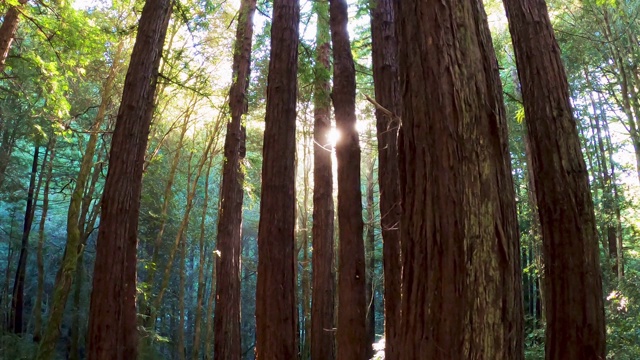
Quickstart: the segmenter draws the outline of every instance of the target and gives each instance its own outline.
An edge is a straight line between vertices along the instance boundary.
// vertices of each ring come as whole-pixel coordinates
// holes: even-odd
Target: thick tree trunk
[[[225,159],[223,171],[220,212],[218,226],[217,249],[221,255],[216,258],[217,275],[216,302],[214,321],[214,358],[237,360],[241,359],[241,336],[240,323],[241,319],[240,296],[241,253],[242,241],[242,214],[244,174],[241,166],[246,152],[245,144],[246,132],[242,124],[242,116],[247,112],[247,98],[246,93],[249,85],[253,26],[253,18],[256,8],[256,0],[242,0],[240,6],[232,69],[233,84],[230,90],[229,99],[231,118],[228,124],[224,148]]]
[[[504,4],[508,15],[519,75],[522,86],[527,128],[531,143],[531,158],[542,233],[547,296],[546,313],[547,324],[546,341],[546,359],[562,359],[605,359],[605,331],[598,244],[594,212],[586,166],[582,155],[576,123],[571,107],[567,79],[544,0],[505,0]]]
[[[501,85],[485,13],[480,2],[432,1],[404,0],[398,4],[400,77],[403,89],[403,124],[399,141],[402,206],[401,228],[403,265],[402,325],[399,337],[403,359],[523,359],[523,337],[519,245],[514,188],[512,180]]]
[[[20,254],[14,280],[13,293],[12,298],[10,324],[12,332],[16,334],[23,334],[24,297],[24,285],[29,246],[29,239],[34,213],[34,197],[36,182],[36,175],[38,171],[39,151],[41,146],[35,145],[27,197],[21,244]]]
[[[5,66],[5,62],[8,56],[10,48],[18,28],[20,11],[23,6],[27,3],[27,0],[19,0],[19,7],[14,6],[10,6],[5,14],[3,22],[0,28],[0,73],[4,71]]]
[[[297,333],[295,223],[295,173],[297,77],[300,8],[298,0],[274,0],[271,34],[271,49],[268,80],[263,155],[262,184],[258,246],[259,255],[256,300],[256,356],[257,360],[294,359],[298,354]]]
[[[373,72],[376,100],[380,105],[392,113],[387,115],[380,109],[376,109],[379,165],[378,171],[379,175],[381,225],[383,242],[385,337],[385,360],[398,360],[400,348],[397,339],[400,321],[401,272],[400,217],[401,213],[397,149],[397,139],[401,113],[401,96],[399,84],[398,51],[398,40],[396,36],[396,18],[393,0],[371,0],[371,11],[372,51]]]
[[[334,106],[337,128],[341,136],[336,145],[336,155],[338,166],[338,220],[339,224],[338,305],[337,358],[345,360],[349,359],[358,360],[366,358],[368,344],[366,330],[366,284],[365,255],[363,233],[362,205],[360,177],[360,163],[361,158],[358,133],[356,129],[355,100],[356,85],[355,72],[348,31],[348,6],[345,0],[330,0],[330,22],[334,60],[334,70],[332,99]]]
[[[313,183],[312,273],[311,346],[311,359],[322,359],[331,360],[335,359],[335,319],[335,281],[333,249],[334,243],[334,211],[333,188],[332,145],[329,135],[331,131],[331,118],[330,81],[331,77],[330,58],[330,38],[328,4],[328,0],[317,0],[314,4],[314,9],[317,15],[316,44],[316,56],[314,90],[314,156]]]
[[[172,7],[171,0],[148,0],[143,9],[139,24],[137,36],[125,82],[122,100],[111,145],[109,168],[102,199],[101,221],[98,236],[91,299],[88,336],[88,358],[93,360],[104,359],[122,360],[136,358],[138,341],[136,314],[136,276],[138,223],[144,159],[152,116],[155,91],[161,54]]]

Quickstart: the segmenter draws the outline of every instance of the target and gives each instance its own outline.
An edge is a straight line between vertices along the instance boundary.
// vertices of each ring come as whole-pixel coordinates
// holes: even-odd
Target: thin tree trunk
[[[333,189],[332,144],[329,135],[331,131],[331,118],[330,81],[331,77],[330,52],[329,8],[327,0],[316,0],[313,5],[317,15],[315,76],[314,85],[314,152],[313,187],[312,274],[311,339],[311,359],[322,359],[331,360],[335,359],[335,310],[334,235],[334,208]]]
[[[11,306],[11,330],[16,334],[23,334],[24,295],[24,285],[29,246],[29,238],[34,214],[33,210],[34,200],[34,195],[36,183],[36,175],[38,171],[39,151],[41,146],[35,145],[28,191],[26,205],[20,253],[14,281],[13,294]]]
[[[195,316],[194,325],[194,335],[192,357],[193,360],[198,360],[201,346],[202,309],[206,287],[206,283],[204,278],[204,274],[206,262],[205,229],[207,214],[209,199],[209,190],[210,174],[212,165],[213,157],[210,157],[207,169],[205,180],[204,197],[202,211],[202,218],[200,224],[199,248],[198,285]]]
[[[366,283],[365,254],[363,234],[362,206],[360,176],[360,155],[359,136],[356,129],[355,98],[356,86],[355,69],[348,32],[348,6],[345,0],[330,0],[330,23],[333,47],[334,63],[334,71],[332,100],[334,105],[337,128],[340,133],[340,138],[336,145],[336,154],[338,166],[338,214],[340,243],[339,248],[337,358],[343,360],[350,359],[357,360],[366,358],[367,350],[366,319],[367,306],[366,301]]]
[[[40,342],[42,331],[42,305],[44,294],[44,283],[45,279],[44,266],[44,255],[45,233],[45,229],[49,206],[49,193],[53,170],[53,162],[55,158],[55,149],[56,139],[55,135],[52,135],[48,146],[50,154],[48,164],[47,162],[46,177],[43,193],[43,199],[41,216],[39,226],[39,234],[37,250],[37,287],[36,298],[33,312],[35,316],[34,323],[34,333],[33,337],[35,342]]]
[[[67,218],[67,240],[60,268],[57,273],[47,326],[37,352],[36,359],[41,360],[52,359],[55,354],[55,349],[57,341],[60,336],[60,331],[69,294],[73,283],[79,257],[84,247],[83,237],[85,230],[83,226],[86,214],[82,213],[85,194],[94,166],[94,159],[98,142],[99,132],[107,114],[107,108],[111,100],[111,94],[120,64],[120,56],[123,50],[124,43],[120,41],[106,80],[103,86],[101,100],[94,122],[90,130],[90,135],[83,155],[68,209]]]
[[[310,182],[309,175],[311,171],[311,167],[309,158],[310,140],[311,134],[304,125],[302,133],[303,138],[303,163],[302,167],[303,175],[303,195],[302,204],[300,207],[300,230],[302,255],[300,281],[301,292],[302,328],[301,347],[300,360],[306,360],[310,359],[311,298],[311,281],[310,266],[309,245],[309,198]]]
[[[246,151],[246,132],[241,120],[248,107],[246,94],[250,78],[253,25],[253,18],[256,8],[256,0],[241,0],[238,23],[236,34],[232,72],[233,83],[230,90],[229,99],[231,118],[227,125],[224,149],[225,161],[223,167],[220,213],[218,223],[217,251],[219,255],[216,259],[217,274],[216,301],[214,320],[214,358],[237,360],[241,359],[241,336],[240,325],[241,319],[240,296],[241,286],[240,282],[242,241],[242,210],[244,173],[241,167]]]
[[[19,0],[19,6],[9,6],[4,18],[2,25],[0,27],[0,74],[4,71],[6,59],[7,59],[10,49],[19,25],[19,17],[21,10],[27,2],[27,0]]]
[[[98,236],[89,319],[88,342],[88,359],[112,359],[116,360],[133,359],[137,358],[136,281],[138,221],[140,203],[144,158],[153,111],[154,96],[157,82],[159,64],[167,28],[171,14],[172,4],[170,0],[147,1],[143,9],[126,79],[120,108],[112,140],[109,168],[102,199],[101,221]]]
[[[84,251],[81,251],[78,257],[76,269],[76,273],[74,278],[75,284],[73,299],[73,304],[70,347],[69,360],[80,360],[80,335],[82,331],[80,322],[81,304],[81,298],[84,279],[84,268],[83,264],[84,260]]]
[[[586,166],[582,155],[576,122],[571,108],[569,89],[559,50],[544,0],[505,0],[504,4],[508,15],[518,71],[522,86],[527,128],[531,143],[532,164],[542,233],[547,298],[546,311],[547,326],[545,347],[547,360],[564,359],[605,359],[605,331],[598,244],[594,212]]]
[[[210,281],[210,289],[209,296],[207,300],[207,310],[206,314],[207,321],[206,323],[207,325],[205,337],[204,360],[213,359],[211,349],[214,342],[213,335],[214,320],[213,316],[214,312],[214,301],[216,290],[216,261],[217,253],[213,252],[211,268]]]
[[[271,42],[264,138],[260,218],[258,234],[258,266],[256,300],[256,358],[260,360],[281,359],[295,359],[298,353],[297,338],[297,328],[295,226],[295,172],[297,80],[300,8],[298,0],[274,0],[271,33]]]
[[[402,318],[399,339],[402,359],[523,359],[522,290],[515,194],[511,173],[506,120],[498,68],[485,14],[481,2],[403,0],[398,3],[400,77],[403,94],[402,128],[399,138],[399,155],[402,202],[401,228],[403,273],[402,280]]]
[[[179,310],[178,332],[177,341],[177,351],[179,360],[186,360],[185,333],[185,305],[186,267],[186,254],[187,248],[186,244],[187,240],[185,235],[181,240],[180,249],[180,254],[179,283],[180,281],[178,294]]]
[[[156,314],[162,303],[163,298],[169,284],[171,276],[171,272],[176,253],[179,249],[181,241],[185,241],[187,226],[188,228],[191,211],[193,207],[194,200],[197,190],[197,185],[201,176],[205,164],[210,156],[214,156],[215,150],[212,150],[216,137],[217,139],[218,129],[217,127],[211,134],[208,140],[205,149],[196,166],[195,175],[191,182],[191,173],[188,180],[187,196],[184,215],[177,231],[175,240],[164,270],[162,279],[158,293],[155,298],[152,306],[151,315],[148,320],[149,320],[148,326],[154,326],[156,319]],[[191,164],[191,158],[194,154],[191,153],[188,164]]]
[[[374,354],[372,345],[375,341],[375,283],[374,279],[375,275],[375,227],[374,180],[375,160],[372,155],[370,158],[366,175],[366,210],[367,214],[366,239],[367,275],[366,285],[367,293],[366,299],[367,303],[367,336],[368,344],[366,358],[371,359]]]
[[[397,136],[401,113],[401,99],[397,53],[398,45],[396,34],[396,11],[393,0],[372,0],[371,5],[372,51],[373,72],[376,100],[380,105],[392,113],[385,113],[380,109],[376,109],[379,166],[378,170],[379,176],[381,224],[383,243],[385,338],[385,360],[398,360],[400,348],[397,340],[400,320],[401,268],[400,221],[400,190],[398,182]]]

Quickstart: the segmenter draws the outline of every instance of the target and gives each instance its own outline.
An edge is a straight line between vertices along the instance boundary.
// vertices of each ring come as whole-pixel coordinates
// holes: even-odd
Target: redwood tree
[[[521,82],[526,124],[530,141],[531,164],[542,233],[543,248],[546,312],[547,327],[545,347],[547,359],[605,359],[605,334],[602,285],[595,216],[586,165],[582,154],[576,121],[572,111],[568,84],[559,49],[544,0],[503,0],[509,21],[519,77]]]
[[[271,33],[271,47],[269,68],[263,154],[262,182],[258,246],[258,267],[256,301],[256,357],[261,360],[282,359],[295,359],[298,353],[297,334],[295,217],[295,174],[297,75],[300,7],[298,0],[274,0]]]
[[[18,0],[19,6],[10,6],[4,16],[3,22],[0,28],[0,72],[4,71],[6,58],[8,57],[10,48],[18,28],[19,22],[20,9],[27,3],[27,0]]]
[[[135,359],[137,355],[136,278],[138,223],[144,159],[153,111],[154,97],[163,45],[172,9],[172,0],[149,0],[145,3],[139,23],[137,36],[125,81],[122,99],[112,140],[109,167],[102,199],[101,220],[98,235],[90,308],[88,336],[88,359]]]
[[[403,260],[401,326],[399,338],[403,359],[523,359],[522,315],[518,232],[514,192],[507,141],[506,124],[497,65],[484,11],[480,1],[436,1],[404,0],[398,3],[400,79],[403,90],[402,127],[399,143],[399,158],[402,205],[401,231]]]
[[[331,129],[331,120],[330,79],[331,75],[330,60],[330,41],[328,5],[328,0],[318,0],[313,4],[317,17],[315,79],[314,88],[314,142],[313,235],[313,247],[312,258],[313,272],[311,328],[311,359],[335,359],[335,339],[333,330],[335,322],[335,297],[334,250],[334,209],[333,190],[332,145],[329,136]]]
[[[338,220],[339,224],[338,311],[337,352],[338,359],[366,359],[368,340],[366,330],[366,293],[365,252],[364,248],[360,170],[360,162],[361,158],[358,133],[356,129],[355,100],[356,85],[355,72],[348,31],[348,6],[346,0],[330,0],[330,24],[333,47],[334,69],[332,101],[333,101],[337,128],[341,136],[336,145],[336,155],[338,166]]]
[[[401,253],[399,224],[401,212],[400,203],[400,192],[398,180],[397,138],[401,112],[401,97],[399,85],[398,52],[395,26],[396,18],[393,0],[371,0],[372,60],[376,102],[388,112],[380,108],[376,109],[379,164],[378,170],[379,176],[381,225],[383,242],[384,293],[385,319],[385,360],[396,360],[399,355],[399,346],[397,339],[400,321],[401,265]]]
[[[217,276],[216,299],[214,322],[215,331],[214,338],[214,358],[219,359],[241,359],[240,304],[240,267],[243,187],[244,175],[240,164],[245,155],[245,132],[241,121],[247,107],[246,93],[249,82],[253,25],[253,18],[256,8],[256,0],[243,0],[240,6],[234,52],[232,75],[233,82],[230,90],[229,101],[231,112],[231,120],[228,124],[224,148],[225,161],[223,167],[223,173],[217,243],[217,249],[221,255],[217,258]]]

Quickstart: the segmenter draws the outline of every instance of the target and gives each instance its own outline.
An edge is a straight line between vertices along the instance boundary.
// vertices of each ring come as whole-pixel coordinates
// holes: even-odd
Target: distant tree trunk
[[[69,360],[78,360],[81,358],[79,353],[80,347],[81,326],[80,322],[81,304],[81,298],[84,279],[84,268],[83,264],[84,256],[84,252],[81,252],[78,256],[75,278],[74,277],[75,284],[73,300],[73,304],[70,347],[69,356]]]
[[[301,331],[300,360],[306,360],[310,359],[311,308],[311,275],[309,249],[309,229],[310,225],[309,212],[309,202],[311,163],[310,164],[311,133],[305,120],[302,131],[303,142],[302,149],[302,173],[303,179],[302,190],[303,194],[302,198],[302,202],[299,207],[299,215],[300,244],[299,248],[302,252],[300,277],[301,299],[300,298],[302,315],[301,322]]]
[[[198,184],[205,164],[210,156],[214,156],[215,151],[214,144],[216,138],[219,131],[218,126],[216,129],[211,133],[204,151],[196,165],[195,173],[192,179],[192,174],[191,170],[188,171],[189,175],[187,181],[187,195],[184,213],[176,235],[174,243],[170,252],[164,269],[161,283],[159,289],[158,294],[155,296],[147,326],[153,327],[155,323],[157,311],[161,308],[162,302],[170,281],[173,264],[176,254],[182,241],[187,241],[185,240],[191,212],[193,208],[194,200],[198,188]],[[189,157],[188,164],[190,166],[193,155],[192,151]]]
[[[34,205],[34,195],[36,183],[36,175],[38,171],[39,152],[40,146],[36,144],[34,152],[31,171],[26,204],[20,254],[14,280],[13,294],[11,306],[11,330],[16,334],[23,334],[24,296],[24,285],[29,246],[29,239],[34,213],[33,209]]]
[[[5,62],[8,56],[10,48],[18,28],[20,11],[23,6],[27,3],[27,0],[19,0],[19,6],[9,6],[4,18],[2,25],[0,27],[0,73],[4,71],[5,66]]]
[[[214,301],[216,290],[216,261],[217,254],[214,252],[212,255],[212,259],[210,279],[210,289],[209,296],[207,300],[207,306],[206,318],[207,320],[206,327],[204,353],[204,360],[213,359],[212,355],[211,348],[215,339],[212,338],[213,331],[213,327],[215,319],[213,318],[214,310]]]
[[[200,359],[199,355],[202,341],[201,342],[202,324],[202,311],[206,286],[206,282],[204,278],[204,274],[206,263],[206,252],[205,239],[206,233],[205,229],[209,199],[209,186],[211,169],[212,165],[213,157],[210,157],[205,178],[204,197],[202,211],[202,216],[200,224],[199,250],[198,285],[196,305],[194,327],[194,336],[192,350],[192,359],[196,360]]]
[[[173,185],[178,166],[179,166],[185,137],[189,126],[190,119],[195,107],[196,101],[194,97],[185,113],[178,142],[172,159],[167,178],[163,195],[163,201],[160,214],[160,222],[153,246],[151,258],[151,266],[148,272],[146,281],[150,289],[153,289],[156,274],[159,267],[159,263],[160,250],[164,233],[168,219],[168,214],[169,206],[173,198]],[[150,310],[146,300],[141,303],[142,312],[150,317]]]
[[[247,91],[250,77],[253,24],[253,18],[256,8],[256,0],[242,0],[240,6],[232,69],[233,81],[229,96],[229,103],[231,111],[231,118],[228,124],[224,148],[225,161],[223,167],[221,203],[218,226],[217,249],[220,255],[216,260],[217,273],[216,302],[214,321],[214,358],[219,359],[239,360],[241,356],[241,337],[240,322],[241,318],[240,297],[241,286],[240,281],[242,234],[242,214],[244,174],[241,165],[246,153],[246,132],[242,122],[242,116],[247,112]]]
[[[311,345],[311,359],[322,359],[331,360],[335,359],[335,310],[335,274],[333,269],[334,265],[334,211],[333,188],[332,143],[329,137],[331,129],[331,105],[330,94],[331,88],[330,41],[328,5],[328,0],[318,0],[313,3],[317,16],[316,45],[316,57],[314,87],[314,152],[313,187],[312,270]]]
[[[402,321],[399,339],[403,359],[524,359],[519,245],[514,186],[512,180],[506,121],[498,68],[485,14],[481,2],[403,0],[398,3],[400,77],[403,90],[402,128],[399,140],[399,157],[402,200],[401,226],[403,271]]]
[[[366,298],[367,304],[367,336],[368,344],[366,358],[371,359],[374,354],[372,345],[375,341],[375,324],[376,320],[375,307],[375,283],[374,279],[375,275],[375,225],[374,190],[374,181],[375,159],[372,153],[368,160],[369,163],[366,175],[366,210],[367,216],[366,237],[366,245],[367,271],[366,284],[367,294]]]
[[[42,208],[38,234],[37,259],[37,285],[36,298],[33,311],[34,315],[34,333],[33,337],[35,342],[40,342],[42,331],[42,304],[44,293],[44,282],[45,278],[44,267],[44,255],[45,229],[49,205],[49,193],[53,170],[53,162],[55,158],[55,149],[56,139],[55,135],[51,135],[51,138],[48,147],[50,153],[49,160],[47,163],[45,184],[44,184]]]
[[[90,133],[71,197],[67,214],[67,240],[60,268],[57,273],[47,326],[37,352],[36,360],[44,360],[53,358],[57,341],[60,335],[60,329],[63,319],[68,297],[73,283],[79,257],[84,248],[84,234],[86,230],[84,226],[86,213],[82,212],[87,189],[94,166],[94,159],[98,143],[100,129],[107,115],[107,108],[111,100],[111,94],[118,71],[120,59],[124,43],[120,42],[114,60],[102,89],[101,100],[94,122],[90,129]]]
[[[385,337],[385,360],[398,360],[400,348],[397,340],[400,321],[401,268],[400,221],[401,210],[397,151],[397,139],[401,113],[401,99],[398,62],[398,40],[396,36],[396,16],[393,0],[371,0],[371,11],[372,52],[373,72],[376,102],[393,114],[386,114],[380,109],[376,109],[379,166],[378,170],[379,176],[381,225],[383,242]]]
[[[295,175],[297,79],[300,9],[298,0],[274,0],[271,33],[271,48],[268,79],[263,155],[262,182],[258,246],[258,266],[256,300],[256,358],[260,360],[281,359],[295,359],[298,353],[297,334],[295,213]]]
[[[178,326],[176,346],[179,360],[185,360],[186,356],[185,351],[185,305],[186,267],[186,256],[187,248],[186,244],[187,240],[185,236],[181,241],[180,248],[179,287],[178,296],[179,309],[178,310]]]
[[[357,360],[366,358],[367,351],[366,316],[367,311],[365,281],[366,277],[360,175],[360,155],[359,136],[356,129],[355,100],[356,84],[355,69],[348,32],[348,8],[346,0],[330,0],[330,23],[333,47],[334,63],[333,91],[332,96],[335,112],[336,122],[340,137],[336,145],[336,154],[338,166],[338,217],[339,225],[338,310],[337,357],[342,360],[350,359]]]
[[[102,200],[101,221],[98,236],[89,319],[88,342],[88,359],[133,359],[137,358],[136,279],[138,221],[144,160],[151,120],[160,59],[172,7],[171,0],[149,1],[145,3],[139,23],[137,36],[125,82],[121,104],[112,140],[109,167]]]
[[[546,358],[550,360],[561,359],[605,359],[605,333],[599,253],[594,211],[587,170],[581,150],[579,137],[571,106],[567,79],[544,0],[505,0],[504,4],[508,15],[518,71],[522,87],[527,128],[531,143],[531,158],[542,233],[546,285],[543,286],[547,292],[547,307]]]

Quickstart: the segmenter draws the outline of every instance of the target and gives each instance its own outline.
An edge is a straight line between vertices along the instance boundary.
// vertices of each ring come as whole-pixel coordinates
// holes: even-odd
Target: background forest
[[[109,161],[109,150],[144,1],[100,0],[5,0],[0,6],[3,22],[0,39],[12,15],[20,20],[5,61],[0,62],[0,315],[0,359],[85,359],[89,314],[101,203]],[[216,265],[225,252],[217,248],[225,156],[225,137],[233,110],[229,105],[236,31],[244,19],[239,0],[176,0],[167,31],[155,95],[149,140],[144,159],[138,238],[137,298],[140,359],[210,359],[213,352],[217,279],[234,276]],[[547,4],[565,65],[595,207],[605,303],[607,359],[640,359],[640,156],[640,2],[636,0],[549,0]],[[541,234],[528,164],[525,113],[507,19],[501,1],[487,0],[485,5],[502,80],[519,225],[526,359],[543,359],[545,350]],[[313,191],[314,171],[314,105],[321,101],[317,78],[330,76],[330,70],[319,65],[328,30],[325,1],[301,1],[297,104],[295,213],[297,308],[300,359],[310,359],[311,328]],[[366,265],[367,341],[384,350],[384,280],[378,143],[372,57],[371,6],[368,0],[348,1],[350,39],[357,81],[356,110],[361,151],[360,184]],[[242,126],[246,145],[241,158],[242,223],[240,308],[241,358],[254,360],[256,297],[263,137],[269,64],[272,2],[259,0],[253,20],[250,73]],[[44,339],[48,340],[52,350],[42,356]],[[340,136],[335,129],[328,132],[334,143]],[[66,262],[65,254],[79,254]],[[326,265],[338,271],[337,262]]]

